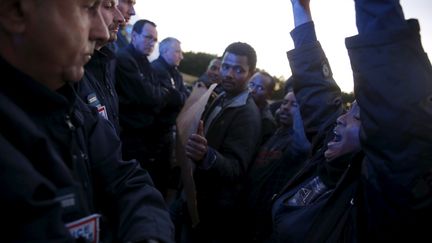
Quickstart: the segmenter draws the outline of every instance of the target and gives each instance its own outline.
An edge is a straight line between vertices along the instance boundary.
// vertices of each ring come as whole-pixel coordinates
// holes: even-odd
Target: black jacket
[[[362,146],[366,155],[362,165],[362,174],[359,195],[364,197],[356,203],[360,208],[360,223],[363,227],[360,235],[368,242],[392,242],[401,241],[423,242],[430,237],[429,221],[432,216],[432,104],[431,100],[432,90],[432,67],[427,55],[422,48],[418,20],[408,20],[405,26],[397,29],[355,36],[346,40],[355,82],[354,89],[360,109],[362,124],[360,135]]]
[[[342,114],[341,92],[333,78],[329,63],[323,50],[319,42],[317,40],[303,44],[295,48],[287,53],[293,75],[293,86],[297,101],[299,104],[306,136],[312,144],[312,152],[313,156],[306,160],[294,175],[291,172],[291,177],[282,190],[283,194],[279,194],[274,198],[273,211],[273,220],[274,228],[278,238],[283,241],[296,242],[320,242],[318,241],[305,241],[306,236],[311,224],[312,218],[315,212],[309,207],[305,207],[304,212],[302,207],[295,206],[292,215],[285,203],[280,203],[287,195],[298,191],[298,187],[318,174],[325,174],[327,167],[323,166],[327,164],[324,154],[327,146],[327,141],[332,138],[334,125],[338,116]],[[294,29],[292,36],[296,35],[297,31],[305,31],[314,32],[313,22]],[[350,159],[345,157],[334,162],[335,164],[348,166]],[[332,178],[338,179],[343,173],[343,170],[336,170],[336,175],[332,174]],[[313,212],[311,217],[304,216],[310,211]],[[305,223],[298,223],[306,219]],[[327,179],[326,182],[333,181]],[[327,183],[326,186],[331,187]]]
[[[155,118],[159,112],[164,106],[177,103],[180,98],[177,92],[173,92],[162,85],[157,80],[149,62],[146,56],[142,55],[134,48],[130,43],[126,48],[121,50],[117,53],[116,72],[116,88],[119,99],[120,123],[123,131],[139,130],[144,131],[152,130],[152,125],[155,125]]]
[[[177,103],[174,103],[161,109],[157,119],[158,123],[166,124],[166,126],[174,125],[178,114],[183,106],[186,100],[189,95],[189,92],[184,85],[183,78],[181,74],[176,67],[171,66],[164,60],[162,56],[159,56],[158,59],[154,60],[151,65],[156,75],[157,80],[164,87],[168,89],[175,89],[171,92],[177,91],[180,98]]]

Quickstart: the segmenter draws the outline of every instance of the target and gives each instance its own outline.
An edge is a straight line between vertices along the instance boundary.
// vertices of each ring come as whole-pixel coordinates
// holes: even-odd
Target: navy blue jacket
[[[419,23],[415,20],[408,20],[406,26],[391,30],[356,36],[345,40],[350,57],[355,81],[355,92],[360,109],[362,123],[361,142],[366,155],[362,165],[360,191],[361,198],[358,203],[360,210],[360,234],[369,242],[389,242],[404,241],[421,242],[430,238],[430,227],[428,227],[432,214],[432,91],[432,66],[422,47],[419,32]]]
[[[173,92],[162,85],[156,78],[147,57],[137,52],[131,43],[125,49],[121,49],[117,54],[116,71],[116,89],[119,99],[120,123],[123,131],[134,131],[135,133],[140,130],[147,132],[152,130],[152,126],[156,125],[155,118],[161,109],[167,105],[176,104],[180,98],[177,92]]]
[[[0,201],[0,213],[5,224],[0,230],[4,242],[26,242],[30,240],[44,242],[73,242],[64,224],[71,216],[79,217],[85,215],[75,207],[62,208],[61,203],[57,198],[68,195],[73,198],[78,196],[78,192],[74,190],[78,185],[69,169],[64,163],[54,147],[52,141],[33,122],[28,113],[43,109],[36,106],[32,107],[32,100],[28,100],[29,97],[17,99],[18,97],[27,96],[29,92],[36,91],[37,85],[31,82],[25,82],[26,89],[22,89],[20,85],[14,85],[15,79],[3,80],[0,84],[0,188],[1,192]],[[0,58],[0,69],[5,78],[14,75],[27,81],[28,77],[15,72],[4,60]],[[25,105],[26,109],[21,108],[20,105]]]
[[[113,71],[114,69],[114,54],[108,47],[104,47],[99,51],[96,50],[90,61],[85,66],[85,73],[83,79],[79,84],[77,88],[80,98],[87,104],[89,104],[97,108],[100,114],[111,122],[115,128],[118,135],[120,132],[118,98],[115,88],[115,79]]]
[[[11,67],[3,61],[1,67],[2,73],[11,78],[6,82],[1,82],[0,87],[1,97],[9,103],[1,103],[2,125],[2,134],[8,141],[0,140],[4,145],[0,149],[14,152],[15,159],[24,165],[15,176],[1,177],[9,184],[15,184],[2,199],[2,204],[17,206],[6,209],[11,211],[7,215],[19,214],[22,219],[20,227],[25,232],[33,221],[26,221],[27,218],[42,220],[36,224],[43,232],[32,231],[21,237],[31,237],[41,235],[41,241],[45,241],[44,233],[51,237],[66,238],[65,229],[60,227],[65,223],[93,213],[102,213],[113,224],[114,234],[120,241],[137,241],[147,239],[158,239],[164,242],[172,242],[173,227],[161,195],[153,186],[148,173],[141,169],[136,161],[122,161],[120,157],[120,142],[109,122],[98,115],[97,111],[83,103],[77,96],[72,86],[68,84],[54,92]],[[65,190],[75,203],[68,207],[61,209],[54,201],[56,196],[64,196]],[[23,214],[20,205],[25,205],[24,209],[30,210],[30,214]],[[14,166],[2,161],[8,168]],[[24,177],[16,177],[23,174],[29,175]],[[37,202],[46,201],[46,205]],[[10,173],[17,169],[12,167]],[[17,134],[19,139],[13,137]]]
[[[174,89],[172,92],[178,91],[180,98],[176,104],[172,104],[161,109],[161,110],[157,117],[157,122],[164,124],[167,126],[171,126],[175,124],[177,116],[184,104],[186,100],[189,95],[189,92],[184,85],[183,78],[181,74],[176,67],[171,66],[164,60],[162,56],[159,56],[159,58],[153,61],[151,65],[156,75],[157,80],[164,87],[168,89]]]
[[[296,221],[297,217],[292,217],[289,213],[285,215],[289,208],[280,203],[288,193],[298,190],[298,186],[318,173],[318,169],[327,162],[323,154],[326,149],[327,140],[333,135],[332,131],[337,118],[343,111],[342,107],[341,92],[334,79],[326,56],[319,42],[318,42],[314,36],[314,40],[303,43],[287,53],[293,75],[293,86],[297,101],[299,104],[306,136],[312,144],[312,152],[313,156],[306,161],[297,173],[291,171],[287,176],[292,176],[282,190],[276,197],[277,200],[273,206],[273,222],[276,235],[275,237],[282,241],[291,242],[314,242],[304,240],[313,219],[312,217],[304,217],[308,220]],[[298,32],[303,33],[303,36],[311,35],[315,33],[314,27],[312,22],[294,28],[292,35],[294,40],[299,37]],[[349,164],[345,157],[334,162],[340,164]],[[342,171],[338,171],[339,176]],[[303,212],[299,215],[304,215]]]
[[[429,223],[432,216],[432,186],[430,182],[432,177],[432,104],[431,100],[432,88],[432,66],[421,45],[418,21],[408,20],[407,25],[388,30],[378,31],[347,38],[346,42],[354,75],[356,99],[359,105],[362,125],[360,135],[364,158],[355,158],[348,161],[346,168],[328,199],[310,221],[301,242],[427,242],[430,237]]]

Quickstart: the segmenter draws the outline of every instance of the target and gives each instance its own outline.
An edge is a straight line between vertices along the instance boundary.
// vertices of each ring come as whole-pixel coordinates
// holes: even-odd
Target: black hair
[[[248,64],[251,72],[254,72],[256,68],[257,58],[256,53],[253,47],[246,43],[240,42],[235,42],[231,44],[224,50],[223,56],[228,52],[233,54],[242,56],[246,56],[248,60]]]
[[[133,26],[133,27],[132,31],[137,33],[140,34],[141,34],[143,30],[143,26],[146,24],[149,24],[155,27],[157,27],[155,23],[151,21],[144,19],[140,19],[142,20],[138,20]]]

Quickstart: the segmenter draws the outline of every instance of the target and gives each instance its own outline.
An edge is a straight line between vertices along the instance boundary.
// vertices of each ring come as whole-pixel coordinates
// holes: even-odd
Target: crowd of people
[[[257,56],[253,47],[246,42],[235,42],[228,45],[221,56],[211,60],[205,73],[198,79],[192,92],[186,88],[178,67],[183,58],[180,39],[168,37],[159,42],[156,22],[142,18],[133,24],[130,38],[126,38],[124,29],[135,12],[135,0],[2,0],[0,4],[0,69],[3,77],[0,83],[0,211],[5,224],[0,230],[0,242],[146,242],[151,243],[314,242],[428,242],[432,240],[428,231],[432,210],[432,66],[422,47],[419,22],[414,19],[406,20],[398,0],[354,0],[358,35],[345,39],[354,78],[355,101],[344,111],[340,90],[334,79],[330,65],[316,35],[309,0],[291,0],[294,22],[291,34],[295,48],[286,52],[292,73],[283,98],[274,109],[269,102],[276,83],[271,75],[256,68]],[[194,116],[188,130],[176,119],[186,115]],[[158,43],[160,56],[151,63],[148,58]],[[194,104],[198,87],[206,93]],[[191,112],[190,105],[201,106]]]

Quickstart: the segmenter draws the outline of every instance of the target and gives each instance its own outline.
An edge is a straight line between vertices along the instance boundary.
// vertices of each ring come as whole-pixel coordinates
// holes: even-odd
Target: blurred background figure
[[[189,95],[189,91],[185,87],[181,73],[177,70],[183,58],[181,43],[178,39],[172,37],[168,37],[159,42],[159,57],[151,63],[154,72],[157,80],[161,86],[177,91],[179,98],[176,102],[160,108],[155,118],[154,124],[160,132],[160,138],[154,141],[157,147],[161,148],[155,162],[155,173],[153,173],[155,182],[165,197],[166,196],[168,187],[176,187],[179,176],[177,170],[171,171],[171,167],[176,166],[175,155],[176,121],[176,119],[186,100]]]
[[[118,4],[117,7],[119,11],[120,11],[124,18],[124,22],[121,24],[117,34],[117,39],[110,48],[116,53],[119,49],[124,48],[130,43],[131,35],[130,37],[130,32],[126,29],[131,27],[130,26],[129,22],[132,16],[136,14],[134,7],[135,3],[136,5],[136,0],[118,0]]]
[[[259,71],[254,74],[249,82],[249,89],[256,104],[260,110],[262,127],[261,132],[261,145],[273,134],[276,129],[276,123],[274,118],[269,108],[269,101],[273,94],[276,82],[267,72]]]

